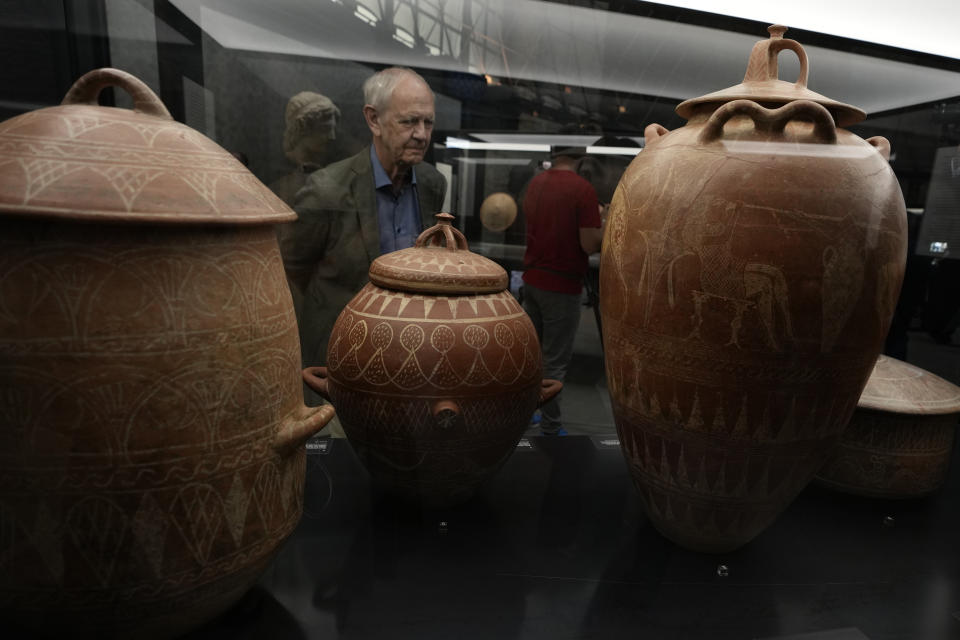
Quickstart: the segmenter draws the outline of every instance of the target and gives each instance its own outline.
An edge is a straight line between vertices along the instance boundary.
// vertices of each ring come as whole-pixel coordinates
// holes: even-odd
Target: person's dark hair
[[[620,137],[609,135],[604,135],[592,143],[592,146],[619,147],[640,147],[640,144],[634,139],[626,137]]]
[[[586,148],[581,146],[556,145],[551,147],[551,158],[556,158],[562,156],[569,157],[575,159],[582,157],[586,154]]]

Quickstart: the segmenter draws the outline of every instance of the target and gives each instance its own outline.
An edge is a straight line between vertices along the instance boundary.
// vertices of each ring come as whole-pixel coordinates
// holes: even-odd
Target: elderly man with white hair
[[[296,197],[294,207],[299,219],[280,230],[281,251],[297,309],[304,366],[325,365],[326,346],[333,324],[344,307],[368,280],[368,269],[373,259],[382,254],[412,246],[419,233],[435,223],[434,216],[441,209],[446,189],[445,179],[434,167],[422,162],[430,141],[435,118],[434,95],[424,79],[409,68],[391,67],[374,74],[364,84],[364,117],[372,135],[372,144],[357,154],[312,173]]]

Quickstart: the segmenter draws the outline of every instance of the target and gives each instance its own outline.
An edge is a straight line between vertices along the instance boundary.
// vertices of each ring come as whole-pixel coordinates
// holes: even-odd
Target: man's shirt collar
[[[374,176],[375,188],[378,189],[388,186],[392,186],[392,182],[379,160],[375,147],[372,143],[370,146],[370,155]],[[416,184],[416,176],[414,167],[411,167],[409,174],[409,184]]]

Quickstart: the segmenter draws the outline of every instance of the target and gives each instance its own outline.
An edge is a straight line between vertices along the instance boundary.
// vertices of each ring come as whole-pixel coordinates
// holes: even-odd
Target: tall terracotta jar
[[[303,441],[331,419],[331,408],[309,409],[303,405],[297,328],[272,224],[293,219],[295,215],[227,152],[194,130],[172,120],[156,96],[141,81],[119,70],[101,69],[80,78],[59,106],[36,110],[0,124],[0,616],[42,634],[96,637],[171,638],[212,618],[235,602],[254,582],[300,517],[305,466]],[[98,93],[107,86],[117,86],[134,96],[134,110],[96,106]]]
[[[690,549],[717,552],[738,548],[766,528],[814,475],[847,424],[884,341],[900,289],[905,261],[906,222],[903,198],[888,161],[889,145],[883,137],[864,140],[840,127],[862,120],[864,112],[808,90],[806,53],[796,41],[782,38],[785,27],[773,26],[770,38],[754,45],[743,84],[679,104],[676,112],[689,122],[673,132],[653,124],[646,128],[646,146],[623,175],[611,206],[601,259],[600,300],[608,382],[623,451],[650,520],[665,536]],[[786,49],[800,57],[800,78],[794,83],[778,80],[777,56]]]
[[[449,223],[454,217],[441,212],[438,224],[420,234],[415,246],[375,258],[369,273],[371,281],[347,305],[332,328],[327,354],[328,366],[305,369],[304,381],[334,404],[346,435],[376,484],[385,490],[429,507],[447,506],[467,499],[509,459],[537,406],[561,391],[560,381],[542,380],[541,353],[538,338],[530,319],[507,289],[507,273],[493,261],[469,251],[465,237]]]

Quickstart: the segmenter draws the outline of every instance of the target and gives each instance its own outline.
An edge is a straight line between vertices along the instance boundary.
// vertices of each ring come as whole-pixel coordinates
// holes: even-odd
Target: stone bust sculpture
[[[331,142],[336,139],[337,130],[340,120],[340,110],[330,99],[319,93],[303,91],[290,98],[285,110],[285,126],[283,138],[283,149],[287,158],[297,166],[295,170],[271,183],[270,187],[283,201],[292,206],[296,193],[303,185],[308,174],[328,164]]]

